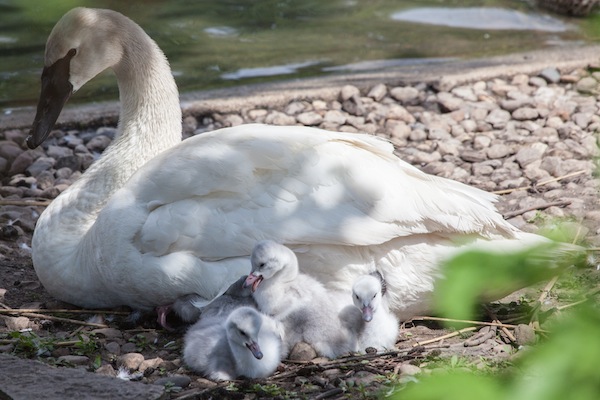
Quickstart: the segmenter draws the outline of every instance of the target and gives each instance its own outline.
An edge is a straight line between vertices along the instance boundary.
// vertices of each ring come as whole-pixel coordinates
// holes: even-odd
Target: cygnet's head
[[[357,278],[353,286],[352,293],[353,301],[356,307],[360,309],[362,313],[364,321],[368,322],[372,320],[374,314],[381,303],[382,299],[382,288],[380,280],[371,275],[364,275]]]
[[[254,248],[251,257],[252,270],[244,282],[244,288],[251,287],[252,291],[256,291],[260,284],[265,279],[270,279],[281,271],[285,269],[287,274],[292,278],[297,274],[297,260],[295,255],[290,249],[285,246],[270,240],[265,240],[257,243]]]
[[[236,309],[231,313],[226,322],[226,330],[228,339],[231,344],[237,345],[248,348],[256,359],[262,359],[263,354],[259,345],[258,340],[259,333],[262,325],[262,318],[258,311],[251,307],[244,306]]]

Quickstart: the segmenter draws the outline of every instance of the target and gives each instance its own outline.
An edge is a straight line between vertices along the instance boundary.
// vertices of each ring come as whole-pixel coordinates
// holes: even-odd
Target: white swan
[[[387,303],[387,299],[383,298],[382,284],[380,278],[373,275],[364,275],[357,278],[352,289],[352,297],[354,305],[361,311],[363,321],[358,340],[359,350],[363,351],[368,347],[373,347],[379,350],[391,349],[396,345],[399,329],[399,322],[396,316],[390,312]]]
[[[32,243],[34,268],[46,289],[56,298],[84,307],[109,307],[123,305],[148,310],[193,292],[209,300],[250,269],[248,259],[255,242],[272,237],[295,250],[305,271],[335,290],[350,292],[354,278],[373,270],[382,271],[387,280],[391,308],[401,319],[424,309],[439,273],[440,260],[475,243],[488,243],[490,248],[504,250],[540,240],[538,236],[523,234],[505,221],[494,208],[495,196],[457,182],[428,175],[395,157],[392,145],[373,136],[331,132],[304,127],[245,125],[198,135],[181,143],[181,116],[177,89],[164,54],[137,24],[115,11],[77,8],[65,14],[52,31],[47,42],[41,96],[28,144],[31,149],[41,144],[48,135],[69,95],[106,68],[114,70],[119,84],[121,111],[117,137],[101,158],[47,207],[38,220]]]
[[[207,318],[203,317],[189,329],[184,338],[184,346],[183,359],[188,366],[213,380],[231,380],[240,377],[253,378],[262,378],[270,376],[277,368],[282,358],[282,340],[283,332],[281,327],[276,321],[260,313],[252,307],[243,306],[235,309],[226,318],[215,315]]]
[[[315,279],[299,271],[298,260],[294,253],[285,246],[270,240],[263,240],[256,244],[251,256],[252,270],[246,279],[244,286],[252,288],[254,298],[260,311],[281,322],[285,333],[285,341],[288,351],[299,342],[305,342],[312,346],[320,356],[334,358],[358,350],[358,321],[349,319],[344,312],[343,319],[340,314],[344,307],[329,296],[325,287]]]

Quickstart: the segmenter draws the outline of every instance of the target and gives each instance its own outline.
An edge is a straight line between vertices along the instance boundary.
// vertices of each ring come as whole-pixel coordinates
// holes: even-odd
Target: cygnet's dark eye
[[[248,335],[244,332],[246,331],[240,330],[239,329],[239,333],[243,336],[245,337]]]
[[[77,51],[75,48],[73,48],[68,51],[67,56],[70,58],[74,57],[76,55]]]
[[[259,268],[263,268],[267,265],[265,264],[267,263],[263,262],[259,264]]]
[[[355,297],[358,301],[359,297],[358,294],[355,294]]]
[[[375,293],[372,298],[373,299],[376,297],[377,293]]]

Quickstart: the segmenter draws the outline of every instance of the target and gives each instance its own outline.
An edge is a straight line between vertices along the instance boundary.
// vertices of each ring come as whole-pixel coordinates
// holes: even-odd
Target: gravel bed
[[[564,71],[548,68],[534,75],[522,74],[469,83],[440,91],[426,83],[393,88],[381,82],[364,92],[353,86],[344,86],[335,101],[316,99],[293,101],[280,108],[250,108],[234,113],[186,116],[183,121],[184,138],[218,128],[256,122],[278,125],[304,125],[345,132],[365,132],[387,138],[395,145],[398,156],[429,173],[453,179],[501,195],[497,207],[509,221],[523,230],[536,232],[541,226],[561,221],[577,230],[577,236],[596,248],[600,245],[599,183],[594,174],[600,152],[598,148],[600,73],[582,69]],[[0,303],[13,308],[51,309],[69,307],[52,300],[40,285],[31,266],[29,246],[36,219],[47,201],[53,199],[79,177],[112,141],[116,132],[114,125],[72,130],[55,130],[42,148],[27,151],[24,142],[27,132],[19,129],[0,131],[0,172],[3,178],[0,194]],[[172,397],[205,398],[226,394],[235,397],[226,385],[210,382],[187,370],[180,359],[182,331],[171,333],[159,330],[152,320],[131,327],[124,316],[110,314],[97,317],[95,321],[109,327],[78,327],[69,322],[22,314],[18,316],[0,316],[0,352],[27,354],[22,347],[27,339],[9,336],[8,332],[31,330],[50,344],[37,355],[51,363],[92,370],[100,374],[165,385]],[[373,393],[387,384],[379,376],[394,373],[409,380],[415,374],[429,371],[423,355],[455,354],[479,356],[496,360],[507,358],[506,340],[494,334],[473,346],[464,347],[464,339],[454,338],[439,348],[421,347],[413,352],[414,343],[443,334],[438,325],[409,324],[401,332],[398,344],[399,352],[340,361],[314,360],[308,364],[309,356],[298,356],[301,361],[285,363],[280,372],[257,388],[251,382],[238,383],[239,387],[254,391],[253,395],[238,393],[243,398],[265,398],[268,384],[276,384],[291,392],[307,393],[308,397],[327,394],[327,398],[340,398],[359,386],[366,387]],[[65,313],[70,319],[80,317]]]

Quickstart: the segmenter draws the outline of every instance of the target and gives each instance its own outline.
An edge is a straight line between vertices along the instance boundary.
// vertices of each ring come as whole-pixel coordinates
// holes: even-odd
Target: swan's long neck
[[[94,249],[94,239],[85,236],[99,214],[115,191],[122,187],[135,171],[159,153],[181,141],[181,113],[177,88],[166,59],[162,52],[143,30],[125,17],[122,22],[122,39],[123,57],[113,68],[117,77],[120,93],[121,111],[117,137],[101,158],[96,162],[72,185],[51,203],[38,220],[32,243],[34,265],[42,282],[54,279],[53,274],[67,273],[67,269],[81,267],[76,265],[69,267],[77,253],[85,253],[81,247],[86,240],[89,250]]]

